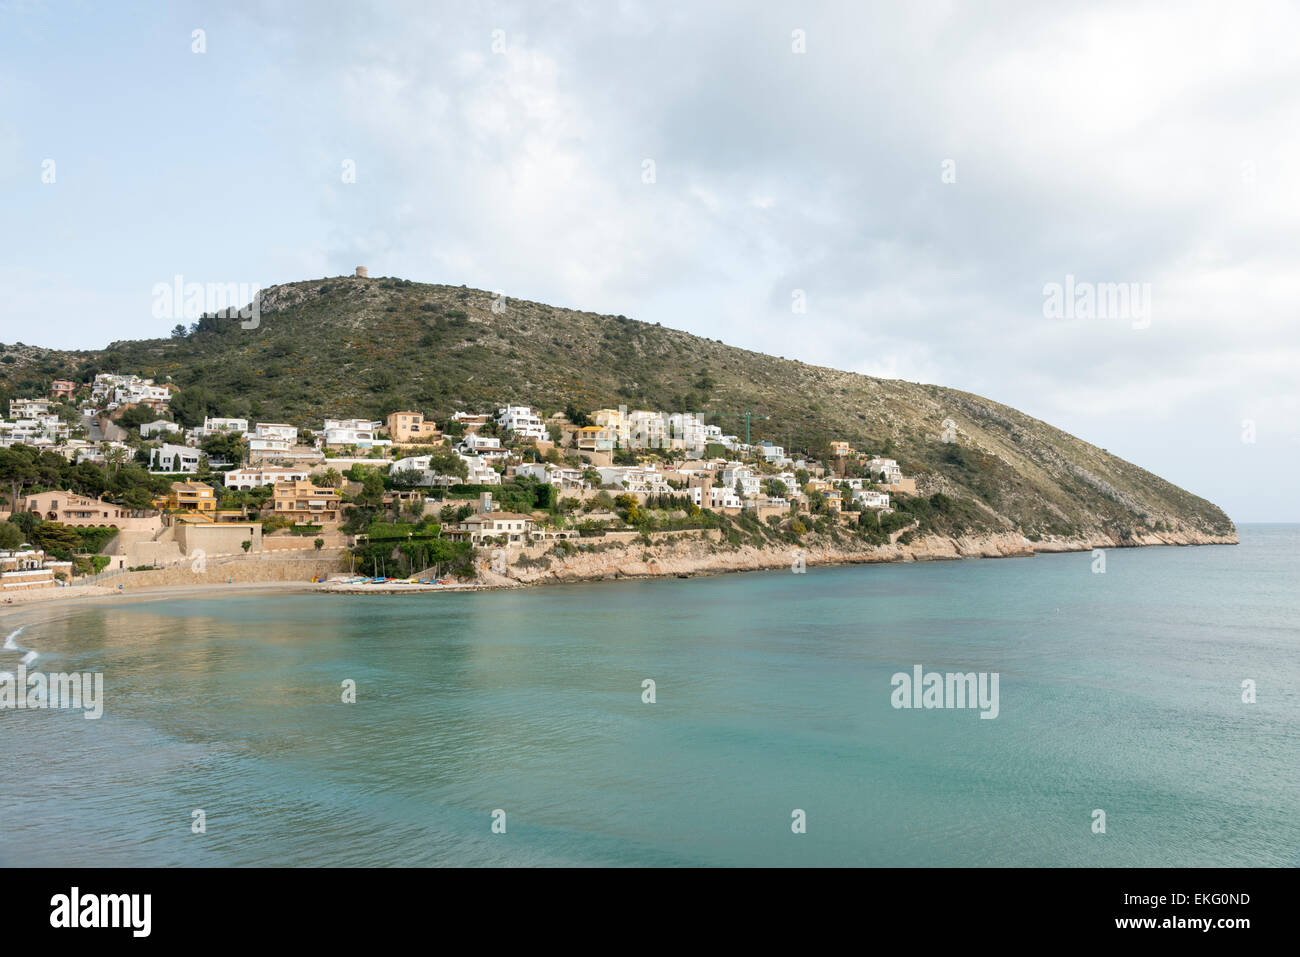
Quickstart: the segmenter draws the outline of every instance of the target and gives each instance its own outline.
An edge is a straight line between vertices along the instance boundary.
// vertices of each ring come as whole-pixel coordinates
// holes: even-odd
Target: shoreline
[[[154,586],[119,591],[106,586],[86,585],[41,590],[13,596],[15,603],[0,605],[0,622],[4,622],[24,611],[59,610],[77,606],[132,601],[144,598],[162,599],[175,598],[202,598],[223,597],[233,594],[269,594],[310,593],[317,590],[317,585],[309,581],[277,581]]]
[[[121,590],[111,585],[75,585],[14,595],[13,605],[0,605],[0,623],[11,619],[23,611],[39,609],[60,610],[79,605],[155,599],[213,598],[231,596],[303,594],[366,595],[418,595],[491,591],[547,585],[701,577],[789,569],[793,549],[744,547],[714,552],[705,539],[693,538],[656,543],[641,553],[654,555],[649,561],[634,558],[638,550],[631,547],[597,555],[578,553],[544,572],[502,576],[485,570],[480,581],[439,585],[393,582],[373,585],[292,580],[159,584]],[[1237,536],[1198,536],[1196,541],[1117,542],[1100,538],[1032,542],[1020,535],[1007,534],[953,539],[931,536],[905,546],[894,544],[857,549],[811,545],[803,547],[808,567],[824,567],[964,560],[982,558],[1031,558],[1039,554],[1056,554],[1114,548],[1179,547],[1240,544]]]

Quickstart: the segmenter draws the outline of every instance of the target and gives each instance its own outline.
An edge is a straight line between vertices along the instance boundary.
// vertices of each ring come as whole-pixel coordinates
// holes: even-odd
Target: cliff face
[[[637,544],[596,552],[577,552],[563,558],[548,554],[549,567],[512,564],[505,576],[494,574],[486,561],[480,568],[481,583],[502,586],[626,578],[655,577],[749,571],[790,569],[795,557],[793,548],[744,546],[737,548],[720,547],[713,535],[679,537],[644,547]],[[1052,553],[1119,547],[1237,544],[1237,534],[1217,535],[1191,532],[1151,536],[1139,541],[1096,535],[1079,538],[1053,538],[1035,542],[1015,532],[951,537],[931,535],[875,547],[856,543],[809,542],[802,550],[807,566],[819,565],[1019,557],[1030,557],[1039,552]]]

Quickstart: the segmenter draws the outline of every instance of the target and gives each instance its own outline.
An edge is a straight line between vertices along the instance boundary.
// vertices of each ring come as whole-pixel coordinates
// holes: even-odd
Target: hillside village
[[[336,561],[338,575],[430,581],[475,580],[518,564],[536,568],[580,550],[645,547],[658,536],[700,534],[716,549],[750,543],[797,549],[808,535],[855,535],[868,544],[886,544],[954,506],[941,492],[924,499],[894,458],[834,441],[830,460],[816,461],[772,443],[731,434],[692,413],[625,408],[543,410],[509,402],[477,412],[456,411],[437,421],[416,410],[398,409],[381,420],[354,418],[290,424],[208,415],[188,426],[171,406],[175,388],[131,375],[100,372],[89,382],[53,380],[48,396],[13,398],[0,429],[0,577],[4,591],[51,587],[78,579],[99,582],[136,571],[301,553]]]

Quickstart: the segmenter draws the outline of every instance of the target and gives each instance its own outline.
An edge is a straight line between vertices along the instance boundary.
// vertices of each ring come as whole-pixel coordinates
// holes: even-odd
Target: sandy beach
[[[97,605],[117,601],[147,598],[212,598],[248,594],[267,595],[316,592],[323,590],[320,584],[309,582],[277,582],[166,586],[120,589],[94,585],[72,586],[52,589],[48,588],[10,596],[14,604],[0,604],[0,621],[19,617],[30,620],[42,612],[83,604]]]

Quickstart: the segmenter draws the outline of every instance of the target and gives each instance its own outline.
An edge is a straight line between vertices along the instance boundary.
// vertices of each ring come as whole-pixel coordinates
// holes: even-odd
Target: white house
[[[257,423],[252,432],[246,434],[246,438],[276,438],[285,440],[292,445],[298,441],[298,428],[291,425],[280,423]]]
[[[706,445],[706,428],[697,415],[690,413],[676,413],[668,416],[668,425],[671,447],[684,449],[688,451],[703,452]]]
[[[461,454],[461,458],[467,465],[468,473],[465,484],[496,485],[501,484],[501,477],[491,465],[489,460],[481,456],[477,456]]]
[[[672,488],[667,484],[665,476],[655,468],[636,466],[610,466],[597,468],[602,485],[621,485],[629,491],[665,494],[672,492]]]
[[[546,440],[548,434],[541,419],[534,410],[527,406],[515,406],[509,405],[497,410],[496,421],[499,426],[516,435],[524,438],[538,440]]]
[[[901,470],[896,461],[890,458],[874,457],[865,464],[870,475],[874,478],[878,478],[887,484],[898,484],[902,477]]]
[[[378,438],[378,432],[383,423],[375,421],[355,419],[341,420],[325,419],[324,424],[323,445],[337,447],[352,446],[363,448],[391,445],[391,440]]]
[[[15,444],[22,444],[36,446],[51,446],[67,440],[69,436],[69,427],[55,415],[43,415],[33,418],[22,418],[12,422],[0,420],[0,447],[8,447]]]
[[[501,449],[501,440],[494,436],[484,436],[473,432],[464,436],[460,444],[460,448],[466,451],[475,452],[490,449]]]
[[[141,379],[130,375],[113,389],[113,401],[115,405],[134,404],[142,404],[161,410],[169,403],[171,391],[168,386],[155,386],[152,379]]]
[[[854,489],[852,493],[852,500],[863,507],[873,509],[890,509],[889,494],[872,490]]]
[[[586,488],[587,484],[583,478],[584,472],[580,469],[562,467],[553,464],[539,463],[523,463],[515,468],[515,475],[528,477],[536,480],[545,482],[561,490],[580,490]]]
[[[746,498],[760,494],[761,488],[761,481],[759,476],[749,467],[736,463],[729,463],[719,474],[719,479],[722,484],[734,490],[737,483],[740,484],[742,495]]]
[[[143,424],[139,427],[139,431],[142,438],[149,438],[153,436],[165,434],[180,434],[183,428],[177,423],[171,421],[158,419],[153,422]]]
[[[150,457],[150,470],[157,472],[197,472],[202,454],[200,450],[186,446],[163,443],[161,447],[152,449]]]
[[[504,539],[508,542],[525,542],[536,526],[531,516],[508,512],[492,512],[472,515],[460,522],[457,528],[449,531],[451,537],[460,537],[476,543],[494,539]]]
[[[280,467],[246,467],[225,472],[224,482],[227,489],[248,490],[254,488],[273,485],[277,482],[310,481],[310,474],[309,470]]]
[[[166,386],[155,386],[152,379],[143,379],[134,375],[121,375],[106,373],[101,373],[96,376],[92,385],[91,399],[96,402],[105,403],[110,407],[128,403],[138,403],[152,405],[156,407],[165,406],[170,399],[170,389]]]
[[[661,411],[635,410],[627,413],[628,447],[636,449],[659,449],[668,447],[668,427],[666,418]]]
[[[50,414],[51,400],[43,398],[16,398],[9,401],[9,414],[12,419],[36,419]]]
[[[475,431],[488,423],[493,417],[487,414],[483,414],[460,412],[455,412],[450,416],[451,421],[463,425],[467,432]]]
[[[200,428],[194,430],[197,437],[207,438],[224,433],[236,432],[242,434],[248,431],[248,420],[241,418],[223,418],[205,417],[204,425]]]
[[[476,433],[468,433],[457,447],[457,451],[464,454],[476,455],[488,460],[495,461],[504,460],[510,456],[510,451],[502,447],[499,437],[483,436]]]
[[[718,485],[713,485],[708,488],[709,497],[707,503],[704,498],[705,489],[701,486],[694,486],[687,491],[692,501],[697,507],[714,509],[723,508],[741,508],[744,504],[731,488]]]

